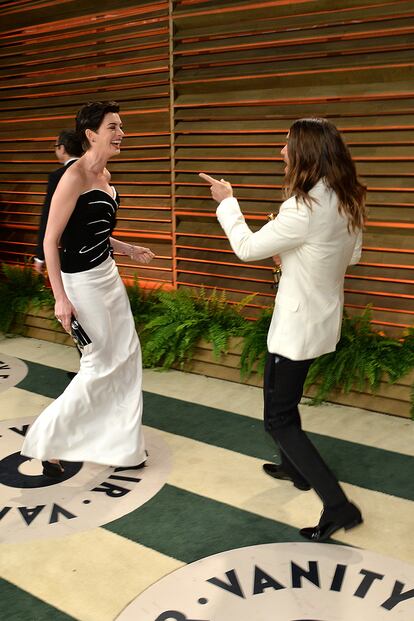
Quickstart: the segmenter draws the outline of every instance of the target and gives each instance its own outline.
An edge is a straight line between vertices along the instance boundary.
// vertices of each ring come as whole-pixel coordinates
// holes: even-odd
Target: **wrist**
[[[67,295],[63,292],[62,293],[56,294],[54,295],[56,304],[57,303],[59,303],[68,301]]]

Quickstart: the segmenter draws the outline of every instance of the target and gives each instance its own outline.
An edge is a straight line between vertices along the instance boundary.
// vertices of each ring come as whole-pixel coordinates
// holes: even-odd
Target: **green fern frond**
[[[327,399],[332,392],[341,390],[346,393],[353,389],[362,390],[368,387],[374,392],[385,378],[390,382],[394,382],[414,368],[414,330],[410,329],[401,340],[392,339],[373,329],[371,321],[371,310],[368,306],[362,315],[355,317],[344,315],[341,337],[335,352],[322,356],[314,361],[309,371],[305,386],[305,390],[312,385],[316,385],[316,394],[313,401],[318,403]]]
[[[267,335],[270,325],[272,314],[272,309],[264,309],[261,313],[258,319],[249,323],[246,328],[240,362],[240,369],[242,380],[249,376],[255,369],[259,375],[263,375],[267,351]]]
[[[159,305],[159,300],[160,288],[152,289],[144,289],[140,287],[138,280],[135,275],[132,285],[126,286],[127,294],[128,295],[131,307],[131,311],[138,329],[139,329],[149,321],[156,313],[157,306]]]

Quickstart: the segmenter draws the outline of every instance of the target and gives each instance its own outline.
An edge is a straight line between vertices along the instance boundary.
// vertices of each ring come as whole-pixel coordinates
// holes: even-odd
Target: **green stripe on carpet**
[[[144,391],[144,424],[171,433],[268,461],[273,461],[276,450],[273,442],[264,431],[262,422],[253,418]],[[414,468],[414,458],[410,456],[310,432],[308,435],[341,481],[364,488],[385,493],[410,500],[414,500],[414,488],[411,474]],[[17,387],[52,398],[59,396],[70,381],[65,371],[44,365],[25,361],[29,368],[29,373]]]
[[[144,393],[144,423],[158,429],[268,461],[273,459],[275,452],[275,445],[269,436],[265,433],[262,422],[256,419],[151,393]],[[414,487],[412,483],[412,473],[414,469],[414,457],[312,433],[307,434],[317,447],[340,480],[361,487],[411,500],[414,500]]]
[[[69,378],[66,371],[30,361],[23,360],[28,368],[28,372],[25,378],[18,384],[18,388],[22,389],[51,398],[57,398],[65,389],[71,380]]]
[[[166,484],[157,495],[141,507],[121,518],[102,527],[112,532],[164,554],[187,563],[227,550],[252,545],[279,542],[303,541],[296,528],[201,496]]]
[[[0,619],[6,621],[76,621],[73,617],[69,616],[23,590],[0,578]]]

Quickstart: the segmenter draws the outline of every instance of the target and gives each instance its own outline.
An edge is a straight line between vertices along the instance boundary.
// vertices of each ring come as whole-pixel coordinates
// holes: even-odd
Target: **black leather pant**
[[[264,417],[265,427],[277,444],[281,452],[282,464],[283,469],[294,479],[304,480],[317,492],[325,507],[334,508],[346,503],[347,499],[335,476],[325,463],[319,453],[306,434],[302,429],[298,405],[302,397],[304,384],[308,371],[314,359],[294,361],[280,355],[268,353],[266,363],[264,379]]]

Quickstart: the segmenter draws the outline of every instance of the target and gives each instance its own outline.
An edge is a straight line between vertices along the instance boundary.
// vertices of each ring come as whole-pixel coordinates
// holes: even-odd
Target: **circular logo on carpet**
[[[28,371],[27,365],[21,360],[4,354],[0,352],[0,392],[16,385],[23,380],[23,378],[27,375]]]
[[[89,463],[62,462],[66,474],[59,480],[43,476],[41,461],[21,456],[20,449],[25,435],[33,418],[20,418],[15,421],[0,421],[0,541],[11,543],[65,536],[106,524],[133,511],[154,496],[164,485],[170,470],[170,452],[159,433],[145,429],[146,446],[149,455],[145,467],[113,467]]]
[[[228,551],[197,561],[170,574],[146,590],[117,617],[117,621],[228,621],[359,621],[378,621],[385,620],[412,621],[414,598],[414,568],[404,563],[363,550],[339,545],[304,543],[283,543],[254,546]]]

